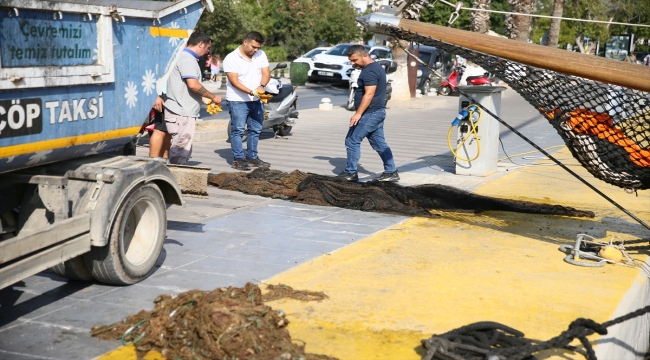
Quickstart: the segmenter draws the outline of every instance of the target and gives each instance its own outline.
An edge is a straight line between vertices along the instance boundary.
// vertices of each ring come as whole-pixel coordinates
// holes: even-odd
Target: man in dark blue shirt
[[[384,68],[370,57],[368,52],[362,45],[354,45],[348,49],[347,54],[352,65],[362,70],[358,80],[358,87],[355,94],[355,104],[356,112],[351,118],[348,132],[345,141],[347,153],[347,160],[346,169],[337,177],[352,181],[358,181],[357,167],[360,157],[360,145],[363,139],[367,137],[370,144],[379,155],[383,162],[385,172],[376,180],[383,181],[399,181],[399,176],[393,158],[392,152],[385,140],[383,126],[386,115],[385,107],[386,75]]]

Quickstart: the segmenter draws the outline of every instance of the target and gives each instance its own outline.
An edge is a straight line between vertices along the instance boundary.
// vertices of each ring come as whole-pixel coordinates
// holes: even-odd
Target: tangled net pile
[[[289,297],[305,301],[318,301],[328,298],[323,292],[297,291],[285,285],[267,285],[269,292],[263,295],[257,285],[249,283],[243,288],[230,287],[217,289],[210,292],[194,290],[176,295],[161,295],[154,301],[155,305],[152,311],[141,311],[115,324],[93,327],[90,335],[106,340],[122,340],[123,344],[134,344],[140,360],[149,350],[157,350],[166,358],[171,360],[184,359],[201,360],[205,359],[274,360],[337,360],[328,356],[305,353],[305,344],[294,344],[286,327],[289,323],[281,310],[274,310],[262,302]]]
[[[479,212],[489,210],[509,211],[526,213],[588,217],[594,217],[594,213],[557,205],[540,204],[531,202],[494,198],[471,193],[448,186],[433,184],[405,187],[392,183],[374,181],[363,183],[350,182],[332,177],[303,173],[297,170],[287,173],[266,168],[259,168],[249,173],[222,173],[209,176],[208,182],[223,189],[274,198],[285,199],[308,204],[334,206],[355,210],[385,212],[410,216],[437,216],[429,210],[464,212]]]
[[[397,38],[443,49],[448,52],[461,56],[477,64],[504,81],[532,105],[547,119],[560,135],[576,159],[595,177],[618,187],[634,190],[650,189],[650,94],[643,92],[572,76],[534,67],[462,47],[421,35],[401,28],[389,26],[387,32]]]
[[[608,333],[607,328],[634,318],[650,313],[650,305],[601,324],[589,319],[579,318],[573,321],[566,330],[559,335],[547,341],[540,341],[525,338],[523,333],[500,323],[492,322],[479,322],[464,326],[440,335],[435,335],[430,338],[421,341],[423,346],[427,351],[421,360],[482,360],[486,359],[503,360],[535,360],[534,354],[543,350],[556,349],[565,349],[579,353],[589,360],[597,360],[595,352],[591,343],[586,337],[596,333],[604,336]],[[585,349],[570,345],[577,338]]]

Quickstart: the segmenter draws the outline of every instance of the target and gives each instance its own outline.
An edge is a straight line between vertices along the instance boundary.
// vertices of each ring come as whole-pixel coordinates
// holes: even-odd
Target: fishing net
[[[258,168],[249,173],[222,173],[209,176],[208,182],[223,189],[238,191],[250,194],[283,199],[314,205],[335,206],[349,209],[380,212],[412,216],[436,217],[429,211],[434,210],[458,212],[471,212],[476,213],[489,210],[509,211],[526,213],[588,217],[594,217],[594,213],[563,206],[489,197],[475,194],[445,185],[431,184],[405,187],[395,183],[373,181],[362,183],[350,182],[334,177],[303,173],[297,170],[287,173],[266,168]]]
[[[143,310],[115,324],[92,327],[91,336],[106,340],[121,340],[126,345],[134,344],[139,360],[152,350],[160,352],[166,359],[199,360],[209,359],[272,360],[337,360],[324,355],[305,353],[305,343],[294,343],[286,327],[289,323],[282,310],[274,310],[263,302],[286,298],[292,298],[304,301],[318,301],[328,298],[324,293],[295,290],[283,284],[267,285],[269,293],[262,295],[260,288],[256,284],[248,283],[243,288],[229,287],[216,289],[212,291],[191,290],[177,295],[161,295],[154,301],[155,305],[152,311]]]
[[[386,32],[399,39],[436,47],[465,58],[479,65],[506,83],[539,111],[558,132],[576,159],[595,177],[618,187],[634,190],[650,189],[650,94],[639,91],[572,76],[534,67],[462,47],[415,33],[398,27],[388,26]]]

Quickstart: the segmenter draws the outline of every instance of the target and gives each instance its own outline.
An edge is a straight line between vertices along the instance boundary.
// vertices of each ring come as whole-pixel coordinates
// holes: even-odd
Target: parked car
[[[435,70],[446,79],[453,70],[454,68],[454,59],[453,55],[435,47],[421,45],[419,48],[419,53],[418,57],[431,68]],[[418,63],[417,78],[417,87],[424,96],[432,89],[437,89],[442,79],[434,74],[426,67]]]
[[[341,83],[347,85],[349,81],[349,77],[353,69],[346,53],[349,48],[355,44],[348,44],[338,44],[327,51],[315,56],[311,73],[308,78],[308,82],[317,82],[321,81],[326,82]],[[392,60],[392,54],[389,48],[381,46],[364,46],[372,57],[374,55],[377,60]]]
[[[332,48],[330,47],[317,47],[313,49],[302,55],[294,60],[293,62],[304,63],[308,63],[310,67],[309,72],[308,70],[308,75],[310,75],[312,70],[313,66],[314,57],[317,55],[327,51],[328,50]]]

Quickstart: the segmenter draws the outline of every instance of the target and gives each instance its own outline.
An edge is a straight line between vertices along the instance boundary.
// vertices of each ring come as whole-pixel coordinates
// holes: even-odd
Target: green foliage
[[[650,0],[610,0],[606,1],[596,0],[565,0],[563,11],[563,17],[608,21],[642,24],[650,24]],[[611,25],[608,29],[607,24],[598,24],[563,20],[561,24],[559,40],[559,46],[565,49],[567,44],[575,44],[576,38],[583,35],[595,41],[601,40],[601,48],[611,35],[622,34],[635,34],[635,38],[650,39],[650,28],[615,25]],[[541,38],[550,27],[550,19],[536,18],[534,22],[531,38],[535,43],[539,43]],[[537,14],[550,15],[553,9],[553,0],[538,0]],[[639,51],[648,50],[648,45],[637,45],[635,49]]]
[[[490,13],[490,30],[507,37],[506,22],[506,14]],[[490,9],[497,11],[509,11],[510,8],[506,0],[492,0]]]
[[[264,47],[263,49],[267,57],[270,62],[282,62],[287,60],[287,54],[283,47],[279,46],[272,46],[268,47]]]
[[[452,7],[445,5],[441,3],[437,3],[434,7],[430,7],[426,6],[422,9],[421,14],[420,21],[443,26],[447,26],[450,16],[454,10]],[[457,19],[452,25],[452,27],[464,30],[469,30],[470,24],[470,12],[461,10]]]
[[[361,36],[361,29],[356,21],[357,13],[356,9],[353,9],[348,0],[318,0],[319,5],[318,8],[319,14],[315,19],[315,30],[317,35],[317,39],[332,44],[336,44],[342,42],[348,42]]]
[[[264,15],[268,21],[266,28],[269,35],[275,43],[279,43],[290,56],[297,56],[316,45],[313,16],[318,6],[316,0],[268,0],[264,6]]]
[[[234,2],[230,0],[212,0],[214,5],[215,11],[211,13],[206,11],[202,15],[196,29],[205,32],[210,35],[213,41],[211,53],[219,53],[223,57],[235,48],[242,42],[245,35],[250,31],[254,30],[261,31],[252,25],[258,22],[260,11],[255,12],[256,2],[251,3],[246,1]],[[234,43],[238,44],[233,48],[227,46]]]

